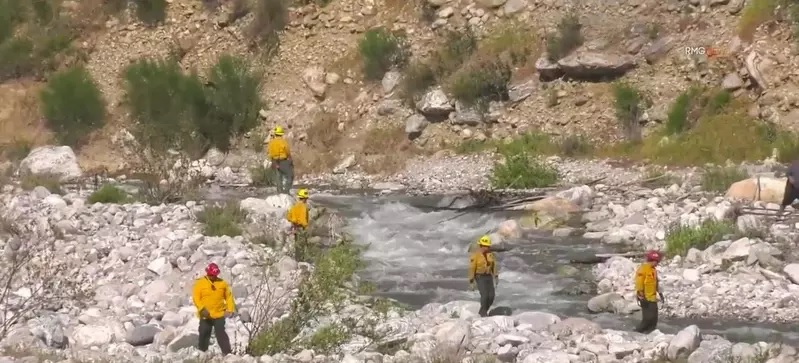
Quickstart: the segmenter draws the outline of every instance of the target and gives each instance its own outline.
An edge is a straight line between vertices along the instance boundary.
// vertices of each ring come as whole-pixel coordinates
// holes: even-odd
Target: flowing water
[[[430,198],[342,196],[319,196],[315,202],[334,208],[350,220],[350,231],[358,242],[369,244],[365,257],[370,266],[363,272],[364,277],[376,282],[379,293],[416,308],[430,302],[446,302],[454,300],[478,300],[479,294],[468,290],[466,279],[467,253],[468,244],[506,219],[508,215],[469,214],[454,218],[456,211],[434,211],[420,206],[435,204]],[[551,312],[559,315],[584,317],[597,322],[606,328],[632,330],[637,322],[635,316],[621,316],[613,314],[590,314],[586,308],[586,302],[592,295],[569,295],[562,292],[573,290],[582,283],[578,279],[566,277],[557,271],[567,265],[571,257],[593,253],[609,252],[607,247],[578,238],[556,238],[543,234],[537,235],[529,234],[512,243],[513,250],[499,253],[500,281],[494,306],[509,306],[515,311],[535,310]],[[755,323],[726,320],[661,318],[659,329],[665,332],[673,333],[690,324],[696,324],[705,332],[722,335],[731,340],[744,341],[773,340],[777,336],[784,341],[799,342],[799,334],[794,327],[784,324]]]
[[[459,214],[453,211],[436,211],[429,208],[441,202],[442,197],[383,196],[377,197],[352,194],[338,195],[318,194],[312,197],[312,203],[334,209],[349,221],[349,231],[358,242],[370,245],[364,255],[368,265],[362,276],[377,284],[378,294],[390,297],[415,308],[431,302],[446,302],[456,300],[478,300],[479,294],[468,290],[466,275],[469,244],[508,218],[507,214],[472,213],[453,218]],[[494,306],[508,306],[515,311],[536,310],[568,316],[580,316],[595,321],[606,328],[629,330],[634,329],[636,316],[621,316],[613,314],[590,314],[586,308],[586,302],[592,295],[563,294],[578,288],[586,283],[558,272],[573,257],[590,253],[608,252],[607,247],[578,238],[555,238],[545,234],[529,234],[510,244],[514,247],[509,251],[499,253],[500,281]],[[671,334],[690,324],[696,324],[705,332],[721,335],[735,341],[774,340],[776,336],[786,342],[799,343],[799,332],[790,325],[711,319],[675,319],[662,317],[658,329]]]

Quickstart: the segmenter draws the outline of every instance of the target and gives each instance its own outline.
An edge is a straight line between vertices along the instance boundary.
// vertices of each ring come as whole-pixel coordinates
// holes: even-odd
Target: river
[[[443,200],[441,196],[414,197],[401,195],[381,196],[362,192],[342,194],[315,194],[311,199],[312,203],[333,209],[348,220],[348,229],[357,242],[368,246],[364,257],[369,266],[360,274],[364,278],[376,283],[378,295],[391,297],[413,308],[418,308],[430,302],[447,302],[455,300],[477,300],[480,295],[467,289],[466,270],[468,262],[467,245],[509,217],[507,213],[471,213],[455,218],[457,211],[436,211],[429,208]],[[559,272],[568,262],[571,257],[588,253],[608,252],[609,247],[577,237],[557,238],[545,233],[524,235],[520,240],[510,242],[514,249],[499,253],[500,281],[494,306],[508,306],[516,312],[528,310],[544,311],[564,316],[579,316],[595,321],[605,328],[624,330],[634,329],[637,315],[593,314],[587,311],[586,303],[592,295],[563,294],[585,285],[585,279],[573,278]],[[732,341],[744,341],[748,342],[781,340],[795,345],[799,344],[799,334],[794,327],[784,324],[738,321],[726,319],[668,318],[660,316],[659,330],[668,333],[675,333],[685,326],[696,324],[704,333],[718,334]],[[213,199],[228,199],[239,192],[218,189]]]

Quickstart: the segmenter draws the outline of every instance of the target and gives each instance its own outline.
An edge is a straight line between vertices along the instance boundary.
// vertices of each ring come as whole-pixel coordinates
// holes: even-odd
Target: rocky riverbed
[[[7,304],[33,296],[49,301],[46,305],[36,305],[38,311],[22,316],[20,323],[13,326],[3,343],[7,351],[4,361],[36,361],[44,356],[75,362],[182,362],[208,358],[208,354],[201,354],[195,350],[197,321],[188,297],[188,288],[210,259],[223,265],[223,277],[232,283],[241,314],[226,326],[235,346],[240,349],[246,344],[248,312],[257,311],[257,288],[266,281],[256,266],[270,255],[277,261],[269,282],[290,293],[303,269],[313,268],[241,237],[203,237],[195,216],[201,206],[193,202],[177,205],[148,206],[142,204],[110,205],[86,203],[85,192],[58,196],[39,188],[27,193],[6,185],[0,200],[5,216],[15,218],[25,228],[23,236],[34,237],[35,245],[4,236],[2,246],[7,256],[24,250],[38,255],[20,275]],[[795,351],[790,347],[766,343],[736,345],[717,337],[704,335],[693,325],[673,336],[656,332],[648,335],[604,329],[583,318],[567,318],[541,312],[517,312],[512,316],[476,317],[477,302],[456,301],[445,304],[430,304],[415,313],[392,309],[377,311],[356,297],[344,309],[309,328],[309,332],[328,323],[353,319],[374,322],[370,336],[355,335],[326,355],[306,349],[268,356],[230,356],[225,362],[359,362],[460,361],[463,357],[485,355],[505,361],[532,362],[643,362],[655,359],[685,357],[689,362],[742,361],[794,362]],[[285,207],[278,198],[266,198],[274,207],[260,211],[261,216],[278,216]],[[39,278],[49,278],[50,285],[37,290]],[[58,287],[72,287],[70,293],[59,292]]]
[[[6,256],[28,250],[35,268],[21,270],[5,301],[6,307],[35,296],[42,298],[35,312],[23,314],[3,342],[9,355],[33,361],[45,353],[78,361],[178,362],[206,357],[195,350],[197,321],[188,296],[189,286],[209,260],[222,264],[224,277],[232,282],[241,312],[255,311],[261,302],[256,298],[259,285],[279,286],[289,300],[300,276],[314,267],[295,261],[281,251],[252,243],[252,237],[203,237],[197,217],[202,201],[152,206],[141,204],[110,205],[86,203],[87,191],[55,195],[40,187],[28,193],[8,184],[0,197],[3,214],[17,221],[19,238],[0,237]],[[674,184],[652,189],[637,186],[629,180],[642,177],[644,169],[623,171],[601,162],[549,160],[572,183],[606,177],[600,183],[564,190],[525,206],[528,216],[499,225],[494,239],[519,244],[517,229],[551,229],[556,237],[580,236],[606,244],[625,245],[632,249],[662,248],[675,225],[693,229],[708,219],[733,224],[728,237],[701,251],[696,249],[664,262],[660,274],[668,298],[662,312],[672,316],[733,317],[764,321],[789,321],[799,315],[795,300],[799,270],[787,248],[796,235],[792,223],[775,223],[752,215],[736,216],[735,201],[699,191],[694,170],[678,171]],[[351,293],[348,307],[307,328],[302,334],[311,334],[326,323],[357,320],[371,322],[371,333],[357,332],[330,353],[308,350],[298,343],[294,351],[267,357],[230,356],[226,361],[377,362],[432,361],[436,352],[459,355],[487,354],[507,362],[642,362],[681,356],[692,362],[794,362],[794,349],[772,344],[735,344],[688,327],[675,336],[654,333],[646,335],[603,329],[586,319],[560,317],[544,312],[515,312],[514,316],[475,317],[476,303],[461,301],[428,305],[416,312],[370,308],[369,300]],[[481,155],[440,159],[414,173],[358,183],[391,192],[424,192],[476,188],[484,184],[489,160]],[[632,299],[632,273],[639,260],[615,256],[594,268],[600,295],[588,302],[589,310],[630,314],[638,310]],[[27,173],[62,174],[62,180],[78,180],[80,172],[68,160],[46,156],[68,153],[63,149],[51,150],[22,165]],[[292,198],[277,196],[243,202],[258,227],[277,225]],[[225,183],[246,182],[249,176],[229,167],[213,168],[205,161],[192,163],[193,173]],[[228,323],[228,331],[239,351],[246,345],[248,312]],[[320,184],[346,185],[352,177],[344,174],[315,179]],[[578,213],[585,226],[563,226],[564,217]],[[272,278],[265,280],[262,265],[265,260],[274,261]]]

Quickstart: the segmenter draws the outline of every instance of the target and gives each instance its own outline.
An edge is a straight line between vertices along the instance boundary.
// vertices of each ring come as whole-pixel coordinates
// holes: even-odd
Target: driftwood
[[[570,264],[596,264],[604,262],[613,257],[639,257],[645,254],[642,252],[629,252],[625,253],[620,253],[598,254],[588,255],[570,259]]]

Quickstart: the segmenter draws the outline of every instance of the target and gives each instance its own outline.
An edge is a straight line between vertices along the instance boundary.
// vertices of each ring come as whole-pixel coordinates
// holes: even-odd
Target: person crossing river
[[[288,194],[293,184],[294,168],[288,143],[283,137],[284,131],[281,126],[276,126],[273,130],[273,138],[267,142],[267,156],[271,162],[272,168],[276,169],[278,176],[276,182],[277,192]]]
[[[491,250],[491,242],[490,237],[486,235],[481,237],[478,242],[478,249],[471,254],[468,274],[468,278],[471,290],[474,290],[476,286],[480,294],[480,306],[479,315],[482,317],[488,316],[488,312],[494,301],[495,295],[495,288],[498,283],[498,274],[496,258],[494,254]]]
[[[642,314],[642,318],[640,323],[634,331],[644,333],[648,333],[656,329],[658,322],[658,302],[663,302],[664,298],[659,288],[659,282],[656,268],[662,258],[660,252],[652,250],[645,253],[646,261],[640,265],[635,274],[635,289],[638,302],[641,307]]]

